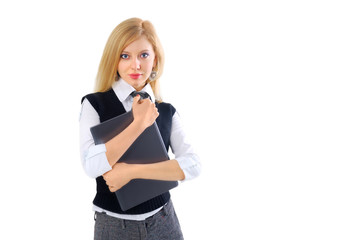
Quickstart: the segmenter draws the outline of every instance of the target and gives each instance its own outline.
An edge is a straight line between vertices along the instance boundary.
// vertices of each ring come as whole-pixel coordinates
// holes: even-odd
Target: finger
[[[133,106],[137,103],[138,103],[140,99],[140,95],[139,94],[135,96],[133,100]]]
[[[142,99],[142,102],[147,103],[147,104],[152,103],[150,99],[148,98],[144,98],[146,99]]]
[[[104,178],[105,182],[108,182],[108,175],[103,175],[103,180]]]
[[[152,108],[154,112],[157,112],[158,110],[156,106],[154,105],[152,105]]]
[[[107,172],[102,175],[104,179],[108,179],[107,178],[109,175],[111,170]]]

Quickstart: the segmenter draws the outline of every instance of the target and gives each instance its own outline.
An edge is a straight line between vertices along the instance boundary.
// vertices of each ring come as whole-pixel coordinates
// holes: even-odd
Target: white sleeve
[[[180,117],[177,112],[173,115],[172,122],[172,126],[170,140],[170,145],[173,152],[175,156],[175,158],[178,162],[185,175],[185,180],[190,180],[196,177],[200,174],[201,170],[201,165],[199,157],[195,152],[187,137],[186,137]]]
[[[105,144],[101,144],[95,145],[93,138],[90,131],[90,128],[100,123],[99,115],[87,99],[85,98],[82,104],[79,123],[80,127],[80,154],[83,167],[87,175],[92,178],[96,178],[109,171],[112,169],[108,161],[105,153],[106,149]]]

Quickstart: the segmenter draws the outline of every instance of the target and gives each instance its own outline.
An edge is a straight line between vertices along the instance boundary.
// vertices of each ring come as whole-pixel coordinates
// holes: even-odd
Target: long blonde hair
[[[117,70],[120,58],[122,52],[128,45],[142,36],[146,37],[148,41],[152,44],[155,54],[157,60],[153,70],[158,73],[153,81],[147,80],[147,81],[151,86],[157,101],[161,101],[161,98],[159,90],[159,79],[163,72],[164,58],[164,53],[160,41],[151,22],[136,18],[130,18],[120,23],[111,33],[106,44],[100,63],[96,79],[95,92],[104,92],[110,89],[113,83],[119,79],[119,76]]]

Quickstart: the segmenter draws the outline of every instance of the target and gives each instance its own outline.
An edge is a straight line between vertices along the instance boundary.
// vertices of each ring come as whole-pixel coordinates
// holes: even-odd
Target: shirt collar
[[[120,79],[114,82],[112,86],[113,89],[116,95],[121,102],[123,102],[128,98],[133,91],[137,91],[135,89],[124,80],[121,77]],[[141,92],[145,92],[149,94],[153,102],[155,99],[155,97],[151,87],[150,84],[146,84],[142,90],[141,91]]]

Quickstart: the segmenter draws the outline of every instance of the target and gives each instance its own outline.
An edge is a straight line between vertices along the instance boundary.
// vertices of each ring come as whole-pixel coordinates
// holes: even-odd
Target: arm
[[[148,100],[142,100],[138,102],[139,98],[138,96],[134,98],[133,109],[134,121],[121,133],[111,140],[104,144],[95,145],[93,138],[90,132],[90,127],[91,127],[100,123],[99,115],[86,98],[82,105],[80,116],[80,151],[82,164],[84,169],[89,177],[96,178],[109,171],[112,170],[112,167],[119,159],[141,132],[154,122],[158,115],[157,108]]]
[[[132,178],[151,179],[170,181],[176,181],[185,179],[185,175],[177,161],[178,160],[173,159],[171,160],[165,161],[157,163],[149,164],[134,164],[131,166],[131,170],[130,170]]]
[[[100,123],[99,115],[90,103],[86,97],[82,104],[79,123],[80,133],[80,150],[81,160],[83,168],[88,176],[92,178],[96,178],[99,176],[112,169],[107,160],[105,153],[106,149],[104,144],[95,145],[95,144],[89,128]]]
[[[104,174],[103,176],[111,192],[115,192],[126,184],[133,179],[151,179],[169,181],[174,181],[183,180],[185,177],[184,173],[175,159],[151,164],[134,164],[118,163],[114,165],[112,170]]]
[[[142,124],[136,121],[133,121],[130,125],[119,134],[117,135],[106,143],[105,142],[106,152],[106,156],[110,165],[111,166],[116,165],[115,164],[121,157],[137,138],[141,133],[145,130]]]
[[[192,145],[191,142],[187,136],[179,114],[177,112],[173,115],[170,142],[171,149],[175,156],[175,158],[178,162],[185,175],[184,181],[191,180],[195,178],[200,175],[201,171],[201,166],[200,159]]]
[[[171,146],[176,158],[174,159],[158,163],[150,164],[132,164],[116,163],[111,171],[103,175],[106,182],[112,192],[116,191],[131,180],[136,178],[175,181],[177,180],[182,181],[188,179],[192,179],[198,176],[201,171],[201,166],[198,155],[195,152],[192,146],[189,142],[185,134],[179,117],[176,113],[173,117],[173,122],[171,134]]]
[[[134,99],[132,107],[134,120],[126,129],[105,144],[106,150],[106,156],[110,165],[110,166],[114,166],[121,157],[127,150],[137,138],[148,126],[152,125],[155,120],[159,114],[155,105],[149,99],[139,100],[141,96],[137,95]]]
[[[172,126],[170,140],[172,150],[175,155],[175,159],[158,163],[153,164],[139,165],[135,165],[133,171],[133,177],[136,178],[150,179],[175,181],[177,180],[181,181],[193,179],[199,175],[201,171],[201,166],[199,158],[185,133],[183,125],[181,121],[180,117],[177,112],[173,115],[172,122]]]

